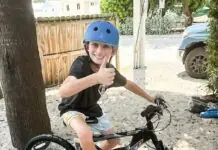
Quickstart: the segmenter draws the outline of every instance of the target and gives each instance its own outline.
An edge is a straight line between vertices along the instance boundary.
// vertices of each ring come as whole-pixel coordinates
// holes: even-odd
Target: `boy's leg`
[[[69,111],[62,115],[62,117],[65,123],[66,124],[72,128],[76,133],[80,141],[81,146],[83,150],[96,150],[95,145],[93,141],[93,134],[91,130],[90,126],[87,125],[85,121],[85,116],[81,113],[74,111]]]
[[[120,139],[110,139],[112,140],[108,140],[101,142],[100,147],[104,150],[110,150],[115,147],[115,146],[120,145]],[[107,134],[112,134],[113,132],[113,130],[111,129],[107,131],[104,132]]]
[[[93,133],[94,132],[105,134],[110,134],[114,133],[112,129],[112,127],[109,120],[106,115],[105,113],[104,115],[98,118],[98,124],[91,125]],[[112,140],[107,140],[100,143],[100,147],[104,150],[110,150],[115,147],[115,146],[120,144],[120,140],[118,139],[110,139]]]

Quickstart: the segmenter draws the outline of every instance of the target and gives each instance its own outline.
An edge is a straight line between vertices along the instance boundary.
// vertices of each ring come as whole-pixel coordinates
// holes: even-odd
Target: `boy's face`
[[[88,51],[91,59],[93,59],[91,60],[97,64],[101,65],[103,63],[104,57],[107,57],[108,59],[108,61],[111,57],[112,56],[115,54],[115,50],[111,47],[105,44],[101,43],[94,42],[90,42],[89,45]]]

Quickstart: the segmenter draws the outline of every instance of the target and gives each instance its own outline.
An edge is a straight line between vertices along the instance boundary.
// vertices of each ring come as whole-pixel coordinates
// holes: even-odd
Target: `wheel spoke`
[[[194,60],[193,58],[191,65],[193,70],[193,72],[198,73],[202,73],[206,71],[207,62],[207,58],[203,57],[205,56],[199,55],[195,57],[194,56]]]

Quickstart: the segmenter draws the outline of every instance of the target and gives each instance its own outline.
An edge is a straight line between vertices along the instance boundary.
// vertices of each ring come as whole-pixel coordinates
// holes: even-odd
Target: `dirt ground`
[[[201,95],[206,93],[206,80],[196,79],[190,78],[184,71],[184,67],[181,62],[177,57],[177,49],[181,39],[181,35],[169,35],[165,36],[147,36],[146,43],[145,60],[146,64],[145,79],[145,90],[152,95],[159,94],[163,95],[170,106],[169,108],[172,115],[171,125],[163,131],[157,132],[158,138],[163,140],[165,144],[177,150],[218,150],[218,143],[216,138],[218,137],[218,121],[215,119],[202,119],[197,115],[193,114],[188,111],[188,103],[190,100],[192,95]],[[121,131],[133,129],[145,125],[145,119],[140,116],[140,112],[150,103],[145,100],[131,93],[123,88],[114,88],[107,91],[99,102],[103,108],[103,109],[108,115],[114,127],[114,131]],[[63,125],[57,109],[60,99],[57,93],[58,87],[55,87],[51,89],[46,89],[47,106],[50,117],[53,133],[71,141],[73,137],[70,130]],[[133,80],[132,62],[133,54],[132,50],[133,46],[133,40],[131,36],[122,36],[120,44],[121,66],[121,71],[129,80]],[[2,99],[0,103],[0,150],[11,150],[15,149],[11,145],[5,112],[4,100]],[[163,127],[169,122],[169,114],[165,113],[159,125]],[[127,143],[127,139],[122,139],[123,144]]]

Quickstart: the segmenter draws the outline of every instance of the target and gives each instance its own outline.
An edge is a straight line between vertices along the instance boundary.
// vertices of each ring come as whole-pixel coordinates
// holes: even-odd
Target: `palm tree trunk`
[[[23,150],[25,145],[30,138],[39,134],[44,133],[50,133],[51,131],[49,116],[46,108],[44,84],[43,81],[39,56],[36,37],[36,32],[32,8],[32,0],[0,0],[0,27],[1,31],[0,38],[0,70],[2,91],[4,95],[6,110],[7,119],[10,131],[11,138],[13,146],[20,150]]]

